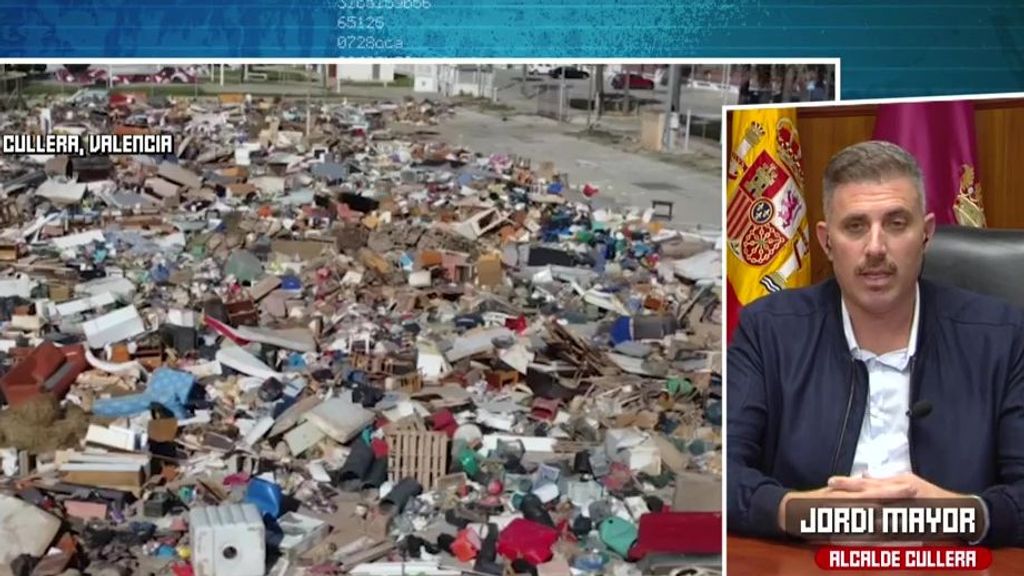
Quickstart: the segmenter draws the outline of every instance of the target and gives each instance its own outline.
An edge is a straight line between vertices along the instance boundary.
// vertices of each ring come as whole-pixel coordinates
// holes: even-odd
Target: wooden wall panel
[[[1024,228],[1024,99],[1012,100],[976,101],[975,123],[979,162],[978,168],[981,179],[984,205],[989,228]],[[805,108],[798,111],[797,127],[801,138],[805,175],[805,197],[807,201],[812,240],[812,278],[818,281],[831,275],[831,266],[816,240],[813,229],[816,223],[823,219],[821,189],[824,170],[831,156],[846,146],[869,139],[873,134],[876,112],[876,105],[855,105],[851,106],[820,108]],[[730,112],[729,126],[732,120]]]
[[[1024,228],[1024,150],[1024,101],[1017,101],[1017,105],[998,108],[976,106],[975,120],[982,194],[988,226],[995,228]]]
[[[797,124],[803,150],[805,177],[805,199],[807,203],[812,248],[811,253],[812,278],[817,281],[831,275],[831,265],[818,242],[814,229],[817,223],[823,220],[822,187],[823,174],[829,160],[835,153],[845,147],[871,138],[874,127],[875,107],[857,107],[845,111],[850,114],[841,116],[827,114],[825,109],[806,109],[798,111]]]

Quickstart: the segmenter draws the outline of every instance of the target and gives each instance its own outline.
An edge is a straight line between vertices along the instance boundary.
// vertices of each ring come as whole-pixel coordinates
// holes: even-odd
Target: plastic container
[[[266,545],[265,527],[259,511],[254,504],[233,504],[225,506],[192,508],[189,515],[192,564],[195,576],[261,576],[265,573]]]

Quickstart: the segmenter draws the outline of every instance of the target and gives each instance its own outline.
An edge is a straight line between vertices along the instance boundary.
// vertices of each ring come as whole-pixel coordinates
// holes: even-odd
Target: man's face
[[[923,213],[920,200],[912,180],[900,177],[878,183],[873,182],[853,183],[839,186],[834,191],[830,213],[826,215],[827,221],[818,223],[816,231],[820,243],[833,264],[834,273],[848,304],[871,314],[885,314],[912,299],[927,240],[934,232],[934,215]]]

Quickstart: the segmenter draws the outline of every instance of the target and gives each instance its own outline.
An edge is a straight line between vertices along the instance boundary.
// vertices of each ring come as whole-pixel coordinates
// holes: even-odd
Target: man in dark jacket
[[[935,227],[934,215],[926,213],[921,172],[912,156],[891,143],[867,142],[844,149],[831,160],[824,177],[825,222],[817,224],[816,235],[832,263],[835,277],[810,288],[783,290],[747,305],[727,353],[727,506],[730,531],[762,536],[782,536],[784,504],[796,498],[928,498],[969,496],[981,499],[990,524],[982,543],[989,546],[1024,546],[1024,314],[1003,301],[920,279],[924,253]]]

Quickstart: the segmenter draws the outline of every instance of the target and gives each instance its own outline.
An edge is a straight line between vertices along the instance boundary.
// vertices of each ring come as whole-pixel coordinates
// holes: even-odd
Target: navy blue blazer
[[[822,488],[831,475],[849,475],[867,403],[868,383],[866,366],[852,357],[843,332],[839,286],[832,278],[809,288],[784,290],[762,298],[745,307],[727,353],[727,518],[730,531],[759,536],[783,536],[777,525],[778,506],[786,491]],[[921,279],[917,354],[912,362],[911,406],[927,400],[932,406],[931,412],[910,422],[909,445],[913,473],[944,489],[981,496],[989,507],[990,529],[983,546],[1024,546],[1024,312],[1003,301]]]

